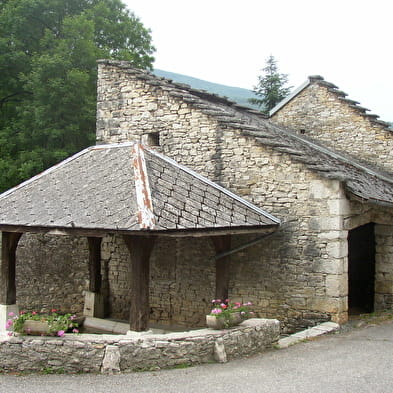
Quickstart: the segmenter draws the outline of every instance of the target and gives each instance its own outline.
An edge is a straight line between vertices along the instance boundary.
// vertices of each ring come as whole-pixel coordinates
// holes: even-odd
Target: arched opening
[[[370,223],[349,231],[348,238],[348,292],[348,302],[349,314],[369,313],[374,311],[374,297],[375,275],[375,244],[374,223]]]

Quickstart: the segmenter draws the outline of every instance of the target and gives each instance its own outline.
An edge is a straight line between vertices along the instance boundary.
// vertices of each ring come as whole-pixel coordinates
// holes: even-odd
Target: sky
[[[322,75],[326,81],[333,83],[341,90],[348,94],[348,98],[355,100],[385,121],[393,121],[393,107],[391,97],[393,89],[393,54],[392,47],[393,3],[389,0],[268,0],[200,0],[196,1],[178,0],[122,0],[127,6],[151,32],[153,43],[156,49],[154,68],[182,74],[225,85],[251,89],[256,85],[269,56],[273,55],[277,61],[279,72],[289,75],[289,85],[295,88],[302,84],[311,75]]]

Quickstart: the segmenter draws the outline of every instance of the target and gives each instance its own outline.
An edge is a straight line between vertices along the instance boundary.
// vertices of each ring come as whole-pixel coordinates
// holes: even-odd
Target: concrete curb
[[[326,322],[316,326],[294,334],[284,338],[280,339],[275,347],[279,349],[283,349],[300,342],[315,337],[319,336],[336,331],[340,329],[340,325],[336,323],[332,322]]]

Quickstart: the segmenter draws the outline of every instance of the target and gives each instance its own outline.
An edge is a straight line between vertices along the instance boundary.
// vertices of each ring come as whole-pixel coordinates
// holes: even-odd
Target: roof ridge
[[[355,158],[351,157],[351,158],[346,157],[345,155],[330,148],[322,146],[314,141],[297,134],[291,131],[286,128],[281,126],[277,131],[280,133],[284,133],[288,136],[302,142],[315,149],[323,153],[328,155],[333,158],[344,162],[371,175],[389,183],[393,184],[393,177],[389,176],[390,174],[385,175],[368,165],[360,162]],[[276,130],[278,128],[276,124],[270,123]],[[293,154],[289,150],[287,154]]]
[[[174,160],[160,153],[155,150],[151,149],[146,146],[142,145],[142,148],[147,151],[151,154],[170,164],[186,173],[191,175],[201,181],[234,199],[251,209],[279,224],[282,222],[278,219],[252,203],[242,198],[216,183],[187,167],[180,164]]]
[[[139,79],[144,80],[148,83],[165,89],[169,88],[173,90],[171,95],[183,98],[189,93],[192,97],[196,97],[202,100],[211,102],[213,104],[223,104],[236,110],[240,110],[247,113],[258,115],[263,118],[267,118],[267,116],[262,113],[257,111],[253,108],[249,108],[218,94],[212,93],[202,89],[196,89],[187,84],[177,82],[167,78],[156,75],[150,71],[136,68],[128,61],[113,60],[98,60],[97,64],[106,64],[115,66],[127,70],[129,74],[134,74]],[[188,100],[187,102],[192,105],[194,103]],[[186,92],[185,94],[181,92]]]
[[[367,118],[372,123],[374,123],[384,127],[387,131],[392,132],[393,131],[390,127],[389,123],[381,120],[379,120],[379,115],[371,113],[365,113],[370,111],[370,109],[365,108],[359,105],[360,103],[356,101],[344,98],[348,96],[348,94],[340,90],[338,87],[331,83],[326,81],[321,77],[323,79],[316,79],[312,77],[309,77],[310,82],[326,87],[328,90],[334,94],[342,101],[350,107],[358,112],[359,115]]]
[[[271,109],[269,113],[269,117],[271,117],[284,106],[293,99],[308,86],[314,83],[324,87],[337,96],[338,99],[352,108],[359,112],[359,115],[368,118],[369,121],[384,127],[388,132],[393,132],[391,128],[389,123],[381,120],[379,120],[379,115],[374,114],[365,112],[370,110],[359,105],[360,102],[351,99],[345,98],[349,95],[340,89],[334,84],[325,80],[322,76],[318,75],[313,75],[308,77],[306,81],[291,92],[288,96],[278,103],[275,107]]]
[[[140,143],[134,143],[132,147],[132,160],[134,172],[134,178],[138,212],[137,215],[140,229],[154,229],[156,224],[149,182],[149,178],[142,146]]]
[[[85,154],[95,148],[97,146],[90,146],[77,153],[76,153],[71,156],[48,168],[34,176],[9,189],[4,192],[0,194],[0,199],[7,196],[18,189],[22,188],[36,180],[50,173],[55,170],[61,166],[65,165],[70,162],[78,158],[84,154]]]

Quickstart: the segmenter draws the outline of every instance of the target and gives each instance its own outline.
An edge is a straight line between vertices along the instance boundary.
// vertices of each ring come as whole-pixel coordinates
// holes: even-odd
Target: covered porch
[[[212,182],[156,152],[136,144],[128,143],[119,145],[98,146],[87,149],[0,196],[1,263],[0,280],[0,302],[3,318],[16,309],[18,301],[15,281],[16,255],[19,240],[24,233],[43,233],[59,236],[63,235],[86,238],[89,282],[85,298],[84,313],[91,316],[107,316],[106,301],[103,289],[102,240],[109,235],[122,239],[127,248],[130,271],[128,295],[130,330],[142,331],[147,329],[150,312],[151,255],[156,244],[164,239],[208,239],[214,248],[215,286],[214,291],[215,297],[224,299],[228,297],[230,255],[244,247],[249,247],[275,231],[279,225],[279,220],[262,210]],[[254,239],[234,247],[231,243],[232,237],[251,233]]]

